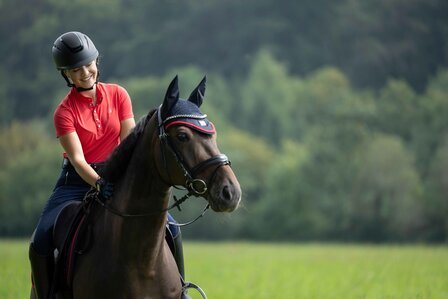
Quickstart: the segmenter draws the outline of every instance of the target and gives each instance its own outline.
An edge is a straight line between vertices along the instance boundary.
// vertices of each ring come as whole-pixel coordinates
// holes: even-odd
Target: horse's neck
[[[127,168],[126,172],[116,186],[116,191],[113,200],[109,203],[123,213],[131,215],[142,214],[146,214],[145,216],[137,217],[119,217],[115,215],[111,215],[107,218],[110,222],[113,239],[111,240],[120,251],[120,255],[126,254],[133,255],[142,265],[146,259],[149,264],[163,247],[166,221],[166,214],[165,210],[168,205],[170,193],[170,188],[163,183],[158,176],[151,151],[147,150],[150,146],[149,141],[145,137],[146,141],[137,146]]]

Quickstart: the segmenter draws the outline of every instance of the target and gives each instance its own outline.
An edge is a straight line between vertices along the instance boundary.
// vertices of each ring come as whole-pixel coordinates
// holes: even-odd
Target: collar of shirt
[[[72,87],[70,97],[73,97],[74,99],[82,101],[88,104],[89,104],[90,107],[94,107],[93,103],[93,99],[90,97],[85,96],[78,91],[77,91],[75,87]],[[96,97],[97,97],[96,101],[96,105],[100,105],[103,100],[103,88],[102,84],[98,82],[96,85]]]

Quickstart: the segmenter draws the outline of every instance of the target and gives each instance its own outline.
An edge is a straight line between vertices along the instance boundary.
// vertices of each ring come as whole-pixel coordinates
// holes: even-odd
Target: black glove
[[[114,190],[114,185],[111,183],[102,178],[101,178],[96,181],[95,186],[101,197],[106,200],[110,199],[112,197]]]

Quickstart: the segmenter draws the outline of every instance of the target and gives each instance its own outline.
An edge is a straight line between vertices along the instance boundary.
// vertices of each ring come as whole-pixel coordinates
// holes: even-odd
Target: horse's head
[[[159,167],[163,168],[160,172],[163,179],[171,185],[181,185],[187,188],[192,195],[204,197],[209,203],[212,209],[219,212],[229,212],[236,209],[241,199],[241,189],[238,181],[230,166],[230,162],[226,156],[220,153],[217,145],[215,127],[199,109],[204,99],[206,77],[202,80],[187,100],[179,98],[178,80],[176,76],[168,87],[163,104],[159,108],[157,112],[159,131],[159,136],[161,144],[161,163]]]

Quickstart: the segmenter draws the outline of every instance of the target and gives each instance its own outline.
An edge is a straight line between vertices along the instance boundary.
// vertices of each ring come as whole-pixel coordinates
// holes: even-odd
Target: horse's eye
[[[189,140],[188,135],[185,133],[178,133],[177,135],[177,139],[182,142],[185,142]]]

